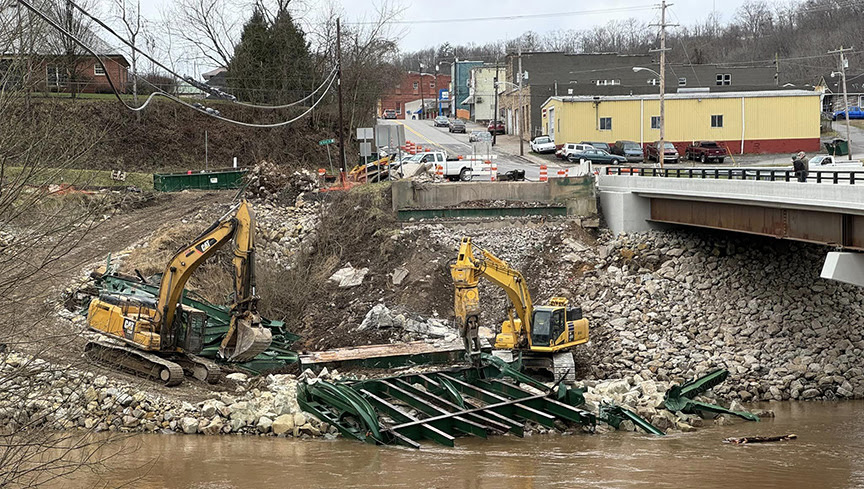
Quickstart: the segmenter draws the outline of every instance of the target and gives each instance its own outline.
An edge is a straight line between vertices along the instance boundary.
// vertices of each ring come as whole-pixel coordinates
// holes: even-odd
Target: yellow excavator
[[[454,312],[467,352],[471,355],[479,354],[480,347],[477,332],[479,324],[479,297],[478,284],[481,277],[502,288],[508,297],[507,319],[503,321],[493,344],[496,349],[520,353],[525,367],[529,369],[547,369],[557,378],[566,376],[565,380],[575,380],[575,368],[571,348],[588,342],[588,320],[582,317],[581,308],[570,307],[568,299],[554,296],[546,306],[534,306],[525,280],[521,273],[487,250],[481,250],[479,258],[474,256],[471,238],[465,236],[461,242],[456,261],[450,265],[455,291]]]
[[[180,250],[172,257],[162,275],[157,298],[104,293],[91,301],[88,311],[88,326],[107,338],[89,341],[84,351],[92,360],[160,379],[168,386],[181,384],[185,373],[208,382],[216,382],[220,372],[218,365],[196,355],[203,347],[207,314],[203,311],[181,304],[181,296],[187,282],[195,270],[227,243],[233,240],[234,290],[229,328],[220,346],[219,357],[235,363],[249,361],[268,348],[272,339],[270,330],[262,325],[257,309],[254,262],[254,213],[249,204],[243,199],[187,246]]]

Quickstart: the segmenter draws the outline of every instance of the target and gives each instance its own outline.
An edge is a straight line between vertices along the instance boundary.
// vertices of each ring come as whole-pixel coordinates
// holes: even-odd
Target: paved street
[[[539,179],[539,168],[542,161],[547,163],[549,175],[553,175],[559,168],[574,166],[561,163],[552,156],[543,156],[530,154],[530,146],[525,142],[525,157],[519,157],[518,152],[518,141],[514,144],[505,144],[503,138],[516,140],[516,137],[499,137],[499,143],[494,149],[487,143],[468,143],[469,135],[472,130],[485,130],[485,127],[472,123],[467,123],[467,134],[449,133],[447,127],[434,127],[432,120],[379,120],[379,124],[401,124],[405,126],[405,135],[406,139],[425,147],[430,146],[437,150],[444,150],[450,157],[475,154],[482,157],[494,154],[499,174],[516,169],[525,170],[527,180],[535,181]]]

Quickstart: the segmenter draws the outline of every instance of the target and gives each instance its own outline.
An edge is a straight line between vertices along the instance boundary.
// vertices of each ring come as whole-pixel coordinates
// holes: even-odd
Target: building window
[[[727,85],[731,85],[731,74],[717,74],[716,77],[716,85],[718,86]]]
[[[678,85],[681,86],[686,86],[687,82],[687,81],[686,77],[682,77],[678,78]]]
[[[102,65],[98,63],[97,62],[94,66],[94,75],[99,76],[105,76],[105,70],[104,70]]]
[[[602,130],[612,130],[612,118],[610,117],[601,117],[599,120],[599,129]]]
[[[723,126],[723,115],[712,115],[711,118],[711,127],[714,128],[722,128]]]
[[[402,113],[401,106],[401,102],[397,102],[396,105],[396,111],[397,115]]]
[[[599,86],[620,85],[620,79],[615,79],[609,80],[607,79],[601,80],[597,79],[599,80],[594,80],[595,86]]]
[[[429,87],[430,85],[430,89],[435,89],[435,84],[434,82],[430,82]]]
[[[652,116],[651,119],[651,129],[659,129],[660,127],[660,117],[658,116]]]
[[[413,89],[415,92],[417,91],[419,87],[419,83],[415,81],[414,83],[413,81]]]

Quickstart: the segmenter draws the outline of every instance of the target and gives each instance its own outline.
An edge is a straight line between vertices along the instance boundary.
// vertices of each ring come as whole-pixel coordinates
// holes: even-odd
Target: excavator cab
[[[197,354],[202,351],[204,344],[204,334],[207,322],[207,315],[204,311],[184,305],[179,316],[181,323],[179,328],[178,343],[185,352],[193,354]]]
[[[531,335],[531,343],[535,346],[550,347],[555,346],[556,342],[565,330],[566,326],[565,309],[561,307],[542,306],[534,309],[531,322],[532,326]]]

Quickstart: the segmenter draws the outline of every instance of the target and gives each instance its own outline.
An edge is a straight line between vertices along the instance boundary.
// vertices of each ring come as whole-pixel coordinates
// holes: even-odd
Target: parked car
[[[680,155],[674,145],[669,141],[664,142],[663,162],[678,163],[680,159]],[[659,152],[660,142],[656,141],[647,146],[645,152],[645,156],[648,161],[659,161]]]
[[[451,133],[466,133],[467,131],[466,126],[464,121],[457,119],[453,119],[455,120],[449,122],[449,127],[448,131]]]
[[[582,152],[588,149],[593,149],[593,146],[586,144],[578,143],[565,143],[560,149],[556,151],[555,156],[561,159],[566,159],[569,154],[576,152]]]
[[[849,119],[864,119],[864,110],[861,109],[861,107],[849,107]],[[840,110],[833,113],[832,120],[840,120],[846,118],[845,110]]]
[[[492,140],[492,135],[487,131],[476,130],[471,132],[469,136],[469,142],[473,142],[490,141]]]
[[[506,129],[503,121],[490,121],[487,127],[488,131],[493,134],[506,134]]]
[[[579,144],[588,145],[589,145],[596,149],[599,149],[607,152],[611,152],[611,147],[608,143],[602,142],[592,142],[584,141]]]
[[[536,153],[550,153],[555,152],[556,148],[554,141],[546,135],[535,137],[530,143],[531,150]]]
[[[443,116],[439,116],[434,119],[433,123],[435,127],[449,127],[449,120],[447,117]]]
[[[624,156],[628,162],[642,162],[644,159],[642,148],[640,144],[632,141],[624,140],[617,140],[612,146],[610,153],[620,156]]]
[[[396,111],[393,109],[385,109],[383,113],[383,118],[386,119],[396,119]]]
[[[714,141],[697,141],[690,145],[685,150],[685,158],[689,160],[697,160],[703,163],[713,160],[722,163],[728,154],[727,150]]]
[[[588,160],[595,164],[624,164],[628,161],[626,157],[611,154],[606,151],[598,149],[591,148],[580,152],[570,153],[567,158],[570,162],[578,162],[581,160]]]

